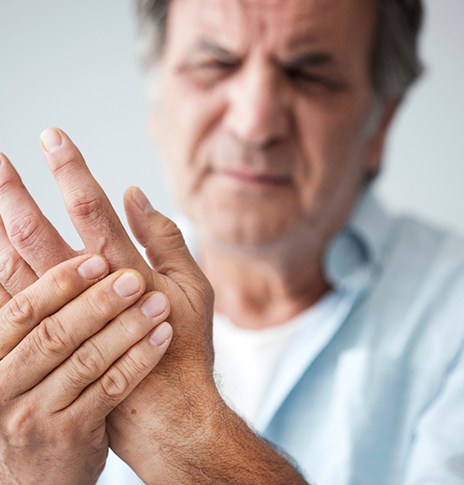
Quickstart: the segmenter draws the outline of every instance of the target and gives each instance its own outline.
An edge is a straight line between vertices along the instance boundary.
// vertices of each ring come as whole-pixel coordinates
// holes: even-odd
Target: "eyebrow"
[[[233,62],[237,60],[237,56],[236,56],[229,51],[215,43],[207,39],[202,38],[194,45],[193,51],[201,50],[202,51],[206,51],[221,59],[226,61]]]
[[[333,57],[330,53],[322,51],[312,52],[304,53],[288,60],[283,61],[278,61],[279,64],[283,65],[287,68],[294,69],[298,69],[312,67],[316,67],[333,66],[335,62]],[[205,38],[200,38],[191,51],[205,51],[226,62],[234,63],[238,60],[237,56],[219,45],[215,42]]]

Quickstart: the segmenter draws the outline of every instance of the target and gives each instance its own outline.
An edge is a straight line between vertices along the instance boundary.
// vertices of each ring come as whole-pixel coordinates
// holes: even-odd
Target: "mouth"
[[[277,174],[265,172],[259,172],[243,169],[229,169],[227,170],[222,170],[216,173],[218,175],[223,178],[227,179],[232,183],[246,187],[255,188],[263,188],[261,189],[284,187],[291,184],[291,176],[284,174]]]

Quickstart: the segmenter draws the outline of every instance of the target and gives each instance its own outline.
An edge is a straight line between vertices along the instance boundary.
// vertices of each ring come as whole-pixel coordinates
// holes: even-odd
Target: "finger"
[[[154,209],[142,191],[137,187],[130,187],[126,192],[124,200],[128,222],[135,237],[145,249],[150,262],[156,270],[163,274],[168,275],[174,273],[178,274],[197,266],[186,245],[183,236],[174,222]]]
[[[90,252],[103,254],[109,262],[111,271],[125,267],[130,267],[139,271],[148,281],[150,273],[149,268],[131,241],[106,195],[100,186],[91,174],[80,152],[70,139],[63,131],[51,128],[44,131],[41,136],[42,147],[50,168],[59,186],[68,213],[86,248]]]
[[[10,295],[14,295],[18,293],[29,286],[37,280],[37,275],[26,262],[18,253],[12,245],[7,234],[2,220],[0,218],[0,283]]]
[[[95,412],[88,418],[98,423],[104,418],[131,393],[140,382],[154,369],[165,353],[172,339],[172,328],[169,323],[165,322],[155,328],[153,332],[135,345],[127,352],[97,381],[85,390],[69,409],[79,416],[88,416],[88,409],[92,407]]]
[[[107,369],[127,351],[150,332],[154,327],[165,321],[169,313],[169,306],[168,299],[161,293],[155,292],[143,297],[140,301],[120,314],[108,325],[81,345],[64,363],[53,372],[41,383],[36,396],[41,402],[49,402],[49,408],[54,411],[58,411],[67,407],[76,399],[88,385],[100,378]]]
[[[48,271],[42,278],[8,301],[6,305],[0,309],[0,358],[4,357],[14,348],[40,323],[48,316],[56,312],[64,305],[76,297],[108,273],[108,266],[106,262],[101,256],[83,255],[62,263]]]
[[[132,270],[122,270],[108,276],[85,291],[56,313],[46,318],[11,352],[0,363],[2,368],[6,368],[12,381],[14,375],[17,383],[11,391],[18,395],[32,388],[70,356],[84,341],[96,333],[119,314],[138,300],[143,292],[145,287],[143,279],[140,274]],[[23,362],[28,362],[27,369],[24,368]]]
[[[23,184],[19,175],[7,157],[0,155],[0,213],[9,239],[12,245],[17,252],[39,276],[52,267],[63,261],[77,255],[62,238],[58,232],[43,214]]]
[[[11,300],[11,297],[9,293],[0,285],[0,307],[3,307],[7,302]],[[1,355],[0,358],[1,360]]]

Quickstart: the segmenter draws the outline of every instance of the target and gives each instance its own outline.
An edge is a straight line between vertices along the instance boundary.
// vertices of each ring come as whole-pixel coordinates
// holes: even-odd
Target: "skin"
[[[164,150],[165,165],[181,209],[198,225],[200,263],[217,293],[216,310],[227,315],[236,325],[254,328],[280,324],[313,304],[328,288],[321,264],[328,241],[348,218],[368,174],[377,171],[383,142],[392,113],[392,103],[386,103],[375,130],[366,131],[366,118],[373,108],[374,94],[370,83],[369,62],[375,17],[372,0],[285,0],[232,0],[226,4],[219,0],[202,0],[201,7],[193,0],[173,1],[170,13],[166,45],[161,62],[161,100],[153,111],[152,134]],[[305,261],[305,271],[301,272],[301,261]]]
[[[227,3],[217,0],[194,0],[174,0],[170,11],[166,47],[161,60],[163,100],[153,114],[153,134],[162,140],[171,178],[176,183],[180,204],[200,228],[200,261],[218,295],[217,309],[239,324],[258,328],[264,316],[269,316],[268,325],[276,325],[314,303],[328,288],[320,263],[326,242],[345,222],[368,173],[377,170],[384,138],[393,109],[386,107],[375,130],[367,132],[365,121],[374,101],[369,79],[369,55],[374,22],[373,2],[366,0],[232,0]],[[141,191],[132,188],[125,195],[125,209],[132,232],[147,252],[150,265],[138,254],[100,187],[91,176],[78,150],[64,132],[53,129],[42,136],[42,148],[61,191],[69,214],[84,243],[86,252],[102,254],[108,261],[110,273],[131,267],[143,277],[146,291],[161,291],[169,300],[174,338],[163,360],[104,421],[98,421],[113,450],[148,483],[305,483],[297,471],[267,443],[258,438],[221,400],[212,377],[213,352],[211,341],[213,298],[212,287],[190,255],[176,226],[153,209]],[[0,254],[8,256],[0,266],[0,279],[4,301],[39,284],[52,266],[77,255],[43,216],[6,157],[0,157],[0,213],[5,227],[0,228]],[[3,324],[0,329],[5,339],[17,345],[6,350],[5,362],[12,361],[19,341],[27,343],[30,334],[17,336],[12,328]],[[86,312],[78,297],[67,296],[74,317]],[[103,343],[109,346],[114,334],[107,330]],[[6,385],[14,389],[13,379],[7,379]],[[106,442],[97,454],[104,457]],[[92,474],[102,464],[97,458]],[[39,298],[47,298],[44,286]],[[31,327],[41,328],[38,319]],[[78,445],[89,441],[87,434]]]
[[[39,476],[46,483],[59,483],[79,484],[95,482],[104,467],[108,448],[108,435],[106,429],[106,417],[160,361],[170,341],[171,329],[168,323],[158,326],[158,333],[163,328],[163,340],[154,341],[152,329],[164,321],[169,312],[168,301],[163,295],[164,305],[156,315],[146,316],[142,311],[151,295],[147,295],[135,306],[145,289],[143,278],[134,271],[118,271],[108,276],[108,265],[102,257],[78,256],[55,267],[26,289],[7,301],[0,310],[0,331],[2,335],[0,350],[0,448],[1,452],[0,483],[30,483]]]
[[[49,146],[42,135],[42,148],[62,193],[69,214],[88,251],[93,248],[106,255],[111,272],[130,265],[144,278],[146,290],[160,289],[170,302],[170,320],[175,336],[168,352],[153,373],[149,373],[122,403],[113,410],[100,425],[112,449],[147,483],[230,483],[238,480],[248,483],[259,478],[259,483],[278,483],[284,479],[296,484],[305,482],[298,473],[286,460],[254,434],[223,402],[215,386],[212,373],[213,351],[211,342],[213,295],[211,287],[186,248],[182,236],[174,223],[154,210],[140,190],[132,188],[125,195],[125,209],[133,234],[146,250],[151,266],[147,265],[130,240],[105,195],[88,170],[80,153],[64,132],[48,129],[58,140],[59,145]],[[4,224],[2,247],[15,260],[3,283],[4,301],[8,301],[11,289],[21,287],[23,278],[40,282],[49,260],[38,255],[66,254],[72,251],[42,214],[7,158],[0,154],[0,211]],[[63,468],[49,468],[50,448],[54,450],[54,440],[47,440],[48,446],[30,450],[37,466],[23,471],[24,482],[46,467],[51,483],[63,480]],[[102,467],[100,458],[106,456],[107,441],[93,441],[94,458],[87,467],[92,473],[86,477],[80,463],[75,466],[76,480],[71,476],[68,483],[91,483]],[[82,429],[80,420],[74,420],[69,427],[71,435],[77,437],[63,450],[54,451],[53,457],[60,462],[70,460],[79,446],[85,449],[92,436],[77,434]],[[20,340],[13,328],[0,322],[1,331],[6,340],[14,343]],[[100,348],[109,347],[117,332],[106,331]],[[77,322],[86,311],[85,306],[74,305],[71,313]],[[9,463],[1,463],[7,472],[22,463],[17,454]],[[12,372],[6,374],[6,385],[14,389],[17,381]],[[39,427],[43,419],[40,413],[31,418],[31,426]],[[5,457],[15,446],[5,439]],[[38,295],[38,299],[53,299],[43,290]],[[89,405],[85,408],[88,414],[94,412],[94,406]],[[31,440],[26,438],[22,443],[25,449]],[[49,385],[60,388],[59,380]],[[101,229],[95,238],[95,226]],[[72,339],[76,346],[83,341]]]

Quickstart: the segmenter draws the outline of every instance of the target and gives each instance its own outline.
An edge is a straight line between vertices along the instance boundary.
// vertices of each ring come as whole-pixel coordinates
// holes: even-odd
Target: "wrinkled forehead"
[[[344,44],[361,40],[365,42],[370,41],[375,18],[374,0],[174,0],[171,5],[170,18],[180,16],[188,20],[188,28],[173,34],[182,36],[199,35],[212,38],[237,50],[246,50],[252,45],[275,51],[280,51],[284,54],[298,49],[300,45],[311,43]]]

